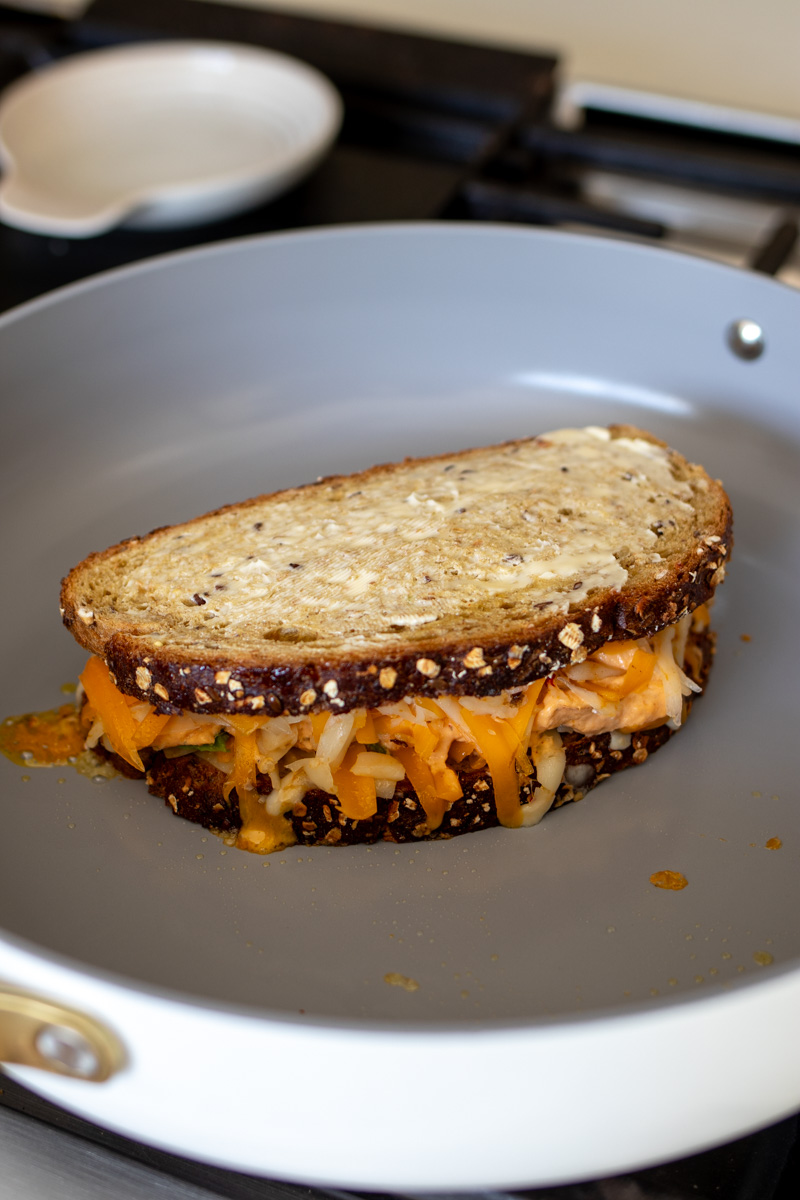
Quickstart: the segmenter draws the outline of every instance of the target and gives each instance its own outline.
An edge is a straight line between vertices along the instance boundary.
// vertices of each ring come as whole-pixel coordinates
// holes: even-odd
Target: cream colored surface
[[[792,118],[800,118],[800,5],[794,0],[762,0],[758,5],[746,0],[587,0],[278,0],[237,0],[253,6],[349,19],[515,47],[559,50],[572,79],[586,79],[718,105],[747,109]]]
[[[234,0],[238,5],[338,18],[524,49],[557,50],[569,79],[604,84],[800,121],[800,77],[796,66],[800,47],[800,5],[794,0],[763,0],[757,5],[745,0],[583,0],[248,0]],[[15,6],[75,16],[87,7],[87,0],[15,0]]]

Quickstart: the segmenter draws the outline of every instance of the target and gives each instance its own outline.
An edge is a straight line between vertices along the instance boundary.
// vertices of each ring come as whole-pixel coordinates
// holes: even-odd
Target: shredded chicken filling
[[[342,814],[352,820],[367,820],[376,813],[379,799],[391,799],[399,782],[407,778],[424,810],[428,829],[433,833],[450,805],[462,795],[459,771],[489,770],[499,822],[506,826],[535,825],[552,805],[566,769],[561,732],[628,734],[668,722],[675,729],[682,721],[684,698],[700,689],[685,673],[688,632],[708,625],[708,609],[704,606],[650,638],[608,643],[584,660],[525,686],[491,697],[408,697],[399,702],[337,714],[255,716],[232,714],[159,714],[154,706],[119,692],[101,658],[90,659],[80,679],[86,696],[81,716],[87,729],[86,748],[101,744],[143,772],[142,750],[163,751],[168,758],[197,753],[226,775],[222,791],[226,800],[236,791],[243,822],[238,844],[264,853],[292,841],[286,816],[310,789],[318,788],[334,797]],[[521,786],[535,775],[535,784],[521,803]]]

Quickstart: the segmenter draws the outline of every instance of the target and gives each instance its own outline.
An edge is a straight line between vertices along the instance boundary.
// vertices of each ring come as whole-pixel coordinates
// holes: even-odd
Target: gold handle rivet
[[[77,1031],[65,1026],[55,1025],[45,1025],[36,1033],[35,1046],[39,1054],[50,1063],[67,1071],[71,1074],[91,1079],[98,1071],[100,1064],[98,1056],[88,1040]]]

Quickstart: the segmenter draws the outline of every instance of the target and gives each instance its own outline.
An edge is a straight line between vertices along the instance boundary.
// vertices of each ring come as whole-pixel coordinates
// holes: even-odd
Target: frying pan
[[[581,1180],[684,1155],[779,1119],[800,1105],[800,820],[795,783],[800,512],[800,296],[765,278],[635,244],[500,227],[422,226],[355,227],[234,242],[150,261],[47,296],[0,321],[3,372],[2,689],[6,714],[53,707],[84,657],[59,624],[59,577],[91,550],[240,498],[341,471],[584,423],[634,422],[658,434],[727,483],[735,511],[736,553],[714,610],[720,640],[712,680],[684,730],[642,768],[625,772],[528,831],[493,830],[436,844],[288,850],[265,858],[240,853],[173,814],[136,782],[0,764],[0,979],[4,980],[0,1032],[9,1073],[45,1097],[112,1130],[207,1161],[293,1180],[365,1188],[469,1189]],[[690,883],[682,892],[654,889],[651,873],[680,870]]]

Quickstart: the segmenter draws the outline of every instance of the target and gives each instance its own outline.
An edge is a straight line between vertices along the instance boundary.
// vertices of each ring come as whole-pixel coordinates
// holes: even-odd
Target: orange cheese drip
[[[486,761],[492,780],[498,820],[506,827],[518,827],[523,820],[519,797],[519,780],[514,761],[519,745],[519,738],[509,723],[484,714],[479,714],[462,707],[461,712],[464,720],[474,737],[480,753]]]
[[[663,870],[653,873],[650,877],[650,881],[655,887],[668,890],[681,890],[688,886],[688,881],[682,873],[670,870]]]
[[[414,724],[412,733],[414,749],[421,759],[426,760],[430,757],[437,745],[439,740],[439,735],[437,731],[424,724]]]
[[[356,776],[351,772],[357,755],[360,751],[358,744],[353,744],[348,749],[340,767],[333,772],[333,781],[337,790],[338,804],[341,811],[347,818],[354,820],[363,820],[374,816],[377,811],[377,797],[375,779],[367,776]]]
[[[80,678],[91,709],[102,721],[105,734],[117,754],[132,766],[141,771],[145,769],[139,751],[152,743],[170,719],[169,714],[159,714],[152,710],[139,722],[134,716],[131,708],[139,702],[134,698],[125,695],[118,690],[104,661],[96,656],[89,659]]]
[[[238,792],[240,814],[242,823],[236,842],[237,848],[259,853],[267,854],[293,844],[296,840],[290,821],[284,816],[274,816],[267,812],[266,806],[259,798],[257,792]]]
[[[330,715],[328,712],[311,713],[310,718],[315,744],[318,744]]]
[[[430,768],[411,747],[398,747],[393,750],[393,755],[400,761],[425,813],[429,830],[434,831],[440,826],[448,804],[447,800],[439,793],[434,775]],[[459,795],[461,790],[459,784]]]
[[[370,711],[364,711],[363,716],[363,723],[356,730],[356,741],[363,745],[375,745],[378,741],[378,735],[375,726],[373,715]]]
[[[243,798],[247,791],[256,789],[257,762],[258,754],[257,733],[264,723],[264,718],[234,715],[227,718],[236,733],[233,742],[233,769],[227,776],[223,789],[224,799],[228,799],[232,791],[236,790],[240,806]]]
[[[134,741],[137,749],[148,747],[154,742],[171,718],[168,714],[159,714],[154,711],[149,713],[139,724],[134,735]]]
[[[138,726],[126,697],[117,689],[104,662],[99,657],[91,657],[80,678],[90,704],[97,714],[101,716],[105,733],[115,752],[137,770],[144,772],[144,765],[139,754],[135,736]]]

